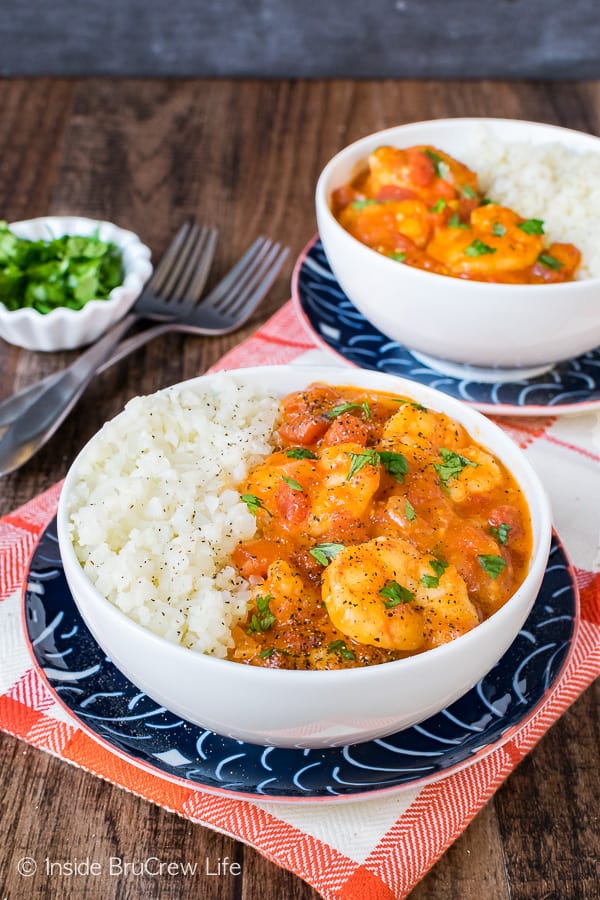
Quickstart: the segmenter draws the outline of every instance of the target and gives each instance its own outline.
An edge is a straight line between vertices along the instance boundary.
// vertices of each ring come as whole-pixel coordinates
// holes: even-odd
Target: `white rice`
[[[242,481],[249,469],[272,451],[270,437],[277,417],[278,399],[237,384],[230,376],[222,375],[201,389],[171,390],[132,400],[121,415],[105,425],[83,461],[70,500],[71,535],[82,567],[99,592],[139,624],[175,643],[223,658],[232,644],[231,628],[246,616],[250,587],[228,562],[236,543],[253,537],[257,523],[234,487]]]
[[[525,218],[538,218],[543,220],[547,244],[554,241],[574,243],[582,253],[582,261],[577,278],[600,277],[600,153],[587,152],[581,153],[557,143],[533,145],[523,142],[503,143],[486,127],[476,129],[472,144],[461,156],[461,160],[478,173],[480,185],[486,196],[513,209]]]

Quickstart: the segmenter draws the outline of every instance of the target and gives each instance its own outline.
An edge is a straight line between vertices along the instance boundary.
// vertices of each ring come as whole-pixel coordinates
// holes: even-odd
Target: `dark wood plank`
[[[357,82],[102,80],[0,81],[0,197],[5,218],[70,212],[107,217],[140,233],[158,256],[185,215],[193,215],[222,229],[212,280],[219,278],[259,232],[289,243],[294,258],[314,232],[313,191],[324,162],[342,146],[368,132],[404,121],[450,115],[501,115],[544,120],[596,132],[600,131],[600,87],[597,83]],[[243,845],[187,822],[8,737],[0,735],[0,815],[6,848],[0,859],[0,897],[65,898],[201,897],[243,900],[317,897],[311,888]],[[418,900],[443,900],[465,896],[518,900],[591,900],[598,897],[598,713],[600,686],[594,687],[559,722],[413,892]],[[288,298],[291,262],[260,311],[238,335],[209,341],[176,334],[154,342],[94,381],[81,404],[46,447],[24,468],[1,481],[0,512],[7,512],[61,478],[81,445],[134,394],[153,390],[202,372]],[[227,856],[242,863],[243,878],[75,879],[25,881],[16,874],[15,862],[29,851],[43,859],[139,859],[141,855],[192,862]],[[32,354],[0,343],[1,396],[72,359],[73,354]]]

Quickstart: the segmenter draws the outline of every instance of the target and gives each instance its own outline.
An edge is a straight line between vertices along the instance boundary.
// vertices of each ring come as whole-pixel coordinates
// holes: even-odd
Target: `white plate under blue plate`
[[[251,745],[210,732],[182,720],[147,697],[114,666],[94,640],[77,611],[64,575],[53,521],[47,529],[33,557],[24,598],[24,619],[34,661],[53,693],[91,735],[137,766],[193,787],[249,799],[329,801],[356,799],[418,786],[439,779],[482,758],[521,729],[549,698],[569,655],[578,616],[578,597],[572,570],[559,541],[555,537],[540,593],[525,626],[502,659],[474,688],[447,709],[418,725],[383,739],[327,750],[294,750]]]
[[[309,332],[325,349],[360,367],[397,375],[438,389],[445,393],[468,403],[483,412],[504,415],[572,414],[600,407],[600,348],[559,364],[542,375],[499,383],[491,383],[450,376],[427,366],[402,345],[392,340],[371,325],[349,300],[334,276],[319,239],[314,238],[297,260],[292,281],[292,295],[298,312]]]

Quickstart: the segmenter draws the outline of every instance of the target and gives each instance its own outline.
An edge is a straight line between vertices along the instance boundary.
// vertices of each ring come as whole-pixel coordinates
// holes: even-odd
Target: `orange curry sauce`
[[[405,398],[356,388],[316,384],[284,398],[275,439],[279,449],[252,470],[238,490],[257,520],[257,537],[236,547],[232,561],[254,587],[247,621],[235,627],[229,659],[260,666],[297,669],[332,669],[382,663],[427,650],[469,631],[503,604],[525,578],[532,549],[530,518],[521,490],[503,465],[475,442],[461,424]]]
[[[407,265],[449,276],[478,281],[523,284],[542,284],[573,280],[581,261],[580,251],[571,243],[552,243],[546,247],[543,220],[525,219],[512,210],[484,197],[479,188],[477,175],[457,160],[435,147],[417,146],[404,149],[382,146],[368,157],[368,168],[350,183],[335,190],[331,199],[333,213],[343,227],[358,240],[380,253]]]

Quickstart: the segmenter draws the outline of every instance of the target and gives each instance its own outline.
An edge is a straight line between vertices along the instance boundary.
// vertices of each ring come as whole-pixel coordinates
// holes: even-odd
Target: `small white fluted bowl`
[[[600,153],[600,138],[560,127],[526,121],[482,118],[454,118],[411,123],[373,133],[342,149],[325,165],[316,187],[316,212],[319,231],[327,258],[341,287],[360,312],[382,332],[416,352],[433,358],[439,370],[460,378],[456,365],[478,367],[485,371],[468,373],[468,377],[492,382],[534,375],[563,360],[577,356],[600,345],[600,277],[590,278],[564,283],[528,285],[485,283],[454,278],[403,265],[363,245],[338,223],[330,208],[332,191],[352,180],[366,165],[367,156],[379,146],[389,145],[401,148],[422,144],[434,145],[460,159],[466,148],[472,151],[475,134],[483,126],[495,141],[529,143],[534,154],[536,145],[557,143],[578,153]]]
[[[67,474],[58,509],[58,535],[64,570],[77,607],[98,643],[121,671],[154,700],[192,723],[240,740],[284,747],[326,747],[364,741],[392,733],[426,719],[444,708],[466,692],[493,667],[514,640],[535,601],[547,563],[551,534],[551,515],[544,489],[524,454],[495,424],[470,408],[437,391],[394,376],[357,369],[326,367],[268,366],[229,372],[236,381],[283,395],[319,380],[334,385],[351,385],[406,395],[430,408],[441,411],[461,422],[475,439],[501,459],[519,483],[529,507],[533,530],[533,551],[526,580],[502,608],[470,632],[449,643],[415,656],[371,667],[329,671],[291,671],[254,667],[205,655],[174,644],[140,626],[100,594],[85,575],[75,553],[69,530],[69,500],[79,477],[79,471],[97,436],[83,449]],[[210,382],[214,374],[186,382],[187,390]]]
[[[90,300],[79,311],[62,306],[45,315],[31,308],[9,311],[0,301],[0,336],[8,342],[29,350],[44,351],[69,350],[92,343],[127,313],[141,292],[143,286],[152,273],[151,253],[135,233],[119,228],[113,223],[72,216],[48,216],[11,223],[8,227],[19,237],[35,240],[57,238],[66,234],[88,236],[97,233],[100,240],[113,242],[122,251],[124,276],[122,284],[112,290],[106,300]]]

